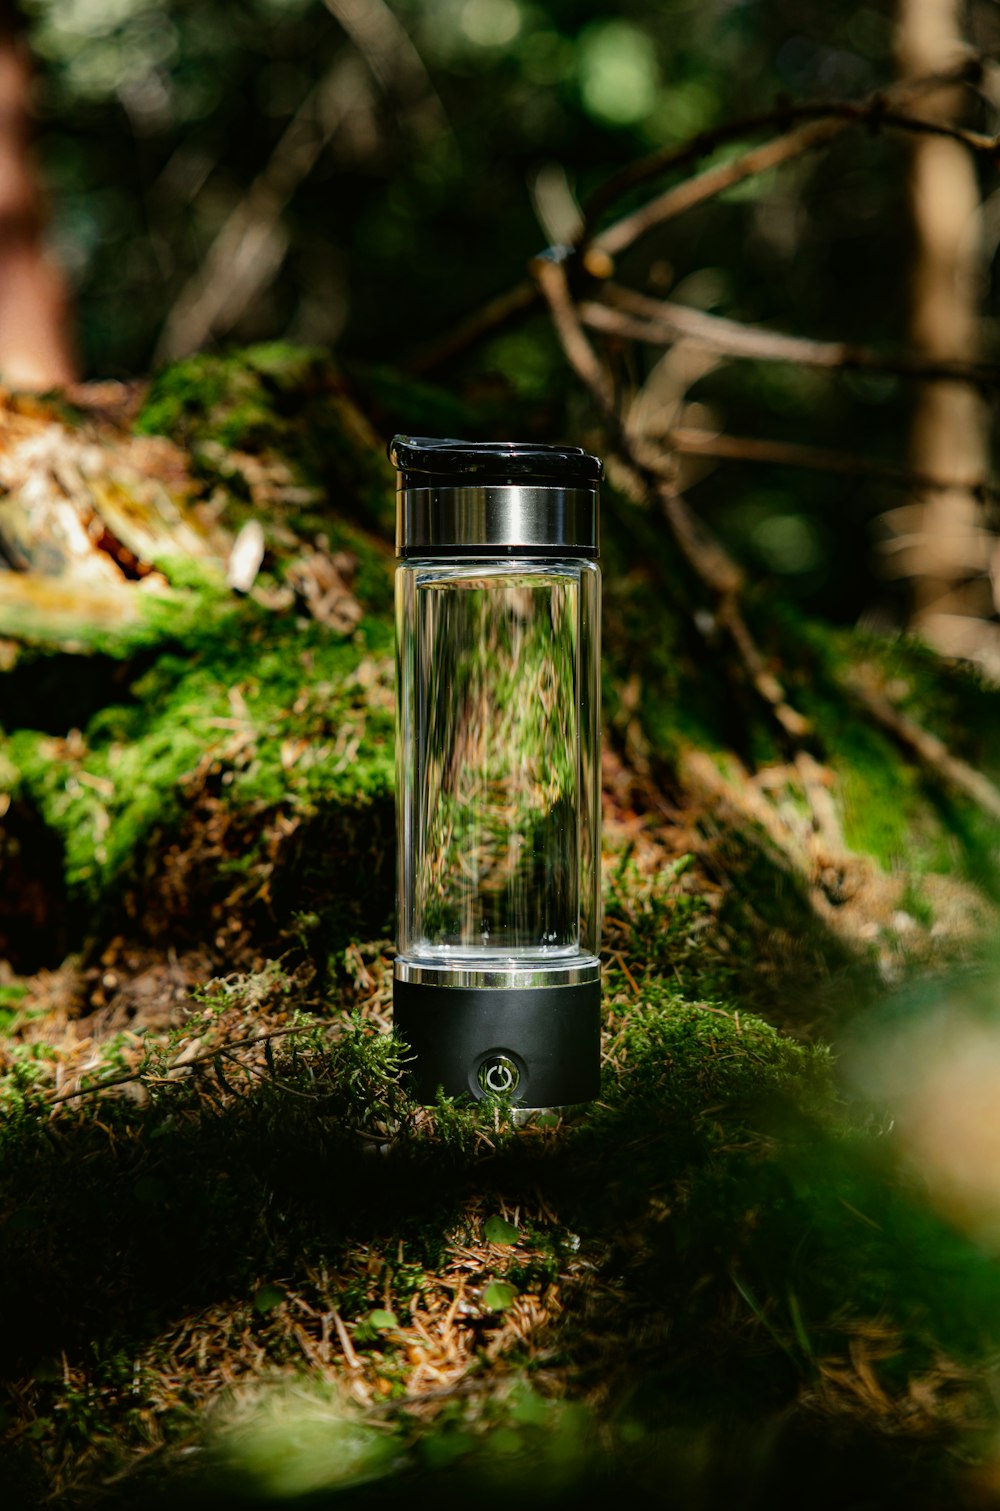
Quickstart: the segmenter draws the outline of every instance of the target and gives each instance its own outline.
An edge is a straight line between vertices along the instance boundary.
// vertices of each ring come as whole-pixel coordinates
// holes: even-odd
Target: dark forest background
[[[859,98],[898,73],[893,5],[832,6],[805,0],[521,4],[518,0],[224,0],[60,0],[24,6],[37,67],[35,102],[53,248],[72,285],[82,371],[89,376],[136,376],[190,351],[274,338],[331,346],[356,378],[413,361],[459,320],[518,279],[532,254],[574,234],[576,205],[625,161],[787,98]],[[897,344],[906,338],[912,228],[907,197],[908,141],[875,130],[850,136],[724,194],[643,241],[620,270],[631,284],[717,314],[839,340]],[[695,463],[688,470],[690,501],[756,575],[773,576],[783,593],[840,622],[904,623],[908,599],[886,568],[874,522],[899,497],[881,483],[774,466]],[[680,422],[905,462],[912,391],[892,376],[746,364],[712,365],[683,395]],[[461,394],[492,400],[500,432],[513,415],[536,436],[569,437],[578,423],[564,364],[544,318],[516,322],[433,376]],[[983,211],[981,269],[988,347],[996,308],[992,258],[1000,231],[1000,200],[988,197]],[[1000,9],[990,0],[976,0],[964,17],[967,43],[988,53],[998,40]],[[990,80],[963,108],[968,125],[984,123]]]

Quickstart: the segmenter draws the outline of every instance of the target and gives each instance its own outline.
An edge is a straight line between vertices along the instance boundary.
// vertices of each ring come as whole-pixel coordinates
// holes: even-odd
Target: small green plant
[[[512,1245],[517,1243],[521,1236],[518,1228],[500,1216],[493,1216],[484,1223],[484,1236],[489,1242],[500,1245]]]
[[[482,1295],[482,1304],[489,1311],[501,1312],[513,1306],[517,1298],[517,1292],[509,1282],[497,1280],[493,1280],[485,1288]]]

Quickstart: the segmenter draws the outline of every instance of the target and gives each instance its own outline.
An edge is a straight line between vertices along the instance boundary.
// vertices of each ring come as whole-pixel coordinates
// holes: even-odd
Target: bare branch
[[[811,341],[748,327],[612,287],[604,300],[577,308],[567,279],[566,256],[537,258],[531,269],[567,359],[606,420],[620,465],[616,479],[637,500],[656,498],[686,560],[716,597],[715,620],[727,633],[754,688],[793,745],[797,772],[811,807],[817,844],[840,854],[844,846],[838,816],[826,790],[822,769],[800,744],[810,725],[788,702],[779,679],[771,672],[742,615],[739,598],[743,577],[722,547],[708,536],[675,489],[663,458],[650,453],[648,437],[630,438],[617,409],[612,383],[584,330],[584,322],[616,335],[647,340],[656,328],[661,340],[694,339],[728,354],[843,368],[849,366],[976,383],[997,382],[997,370],[972,363],[929,364],[911,356],[888,360],[863,348]],[[611,256],[653,225],[747,177],[833,137],[862,117],[961,140],[967,146],[997,158],[998,141],[908,117],[882,100],[827,116],[678,186],[592,240],[591,246]],[[861,684],[854,690],[869,712],[930,770],[970,797],[995,818],[1000,818],[1000,792],[986,777],[950,753],[946,745],[893,707],[882,693]],[[679,451],[686,439],[692,452],[741,448],[744,457],[802,465],[827,465],[832,470],[857,474],[873,467],[867,459],[827,454],[808,448],[687,434],[665,436]],[[948,492],[954,485],[931,475],[920,480],[924,487]],[[912,483],[913,479],[882,463],[883,476]],[[924,81],[909,88],[911,98],[929,85]],[[964,485],[986,492],[986,483]]]
[[[613,256],[653,225],[672,217],[752,176],[809,151],[862,123],[875,130],[882,123],[909,131],[952,136],[996,164],[1000,140],[910,115],[908,108],[924,96],[947,85],[978,80],[981,65],[971,58],[953,69],[900,84],[857,101],[793,102],[700,135],[687,143],[655,153],[615,175],[600,188],[586,206],[584,227],[578,245],[582,248],[592,243]],[[739,156],[682,182],[597,235],[593,231],[598,219],[623,193],[668,171],[694,163],[722,145],[776,126],[783,134]]]
[[[874,457],[853,454],[830,449],[766,439],[719,434],[694,428],[679,427],[663,432],[662,441],[672,450],[682,455],[702,456],[719,460],[783,466],[844,476],[864,478],[890,486],[928,492],[951,492],[960,489],[970,492],[981,502],[1000,502],[1000,489],[984,481],[971,483],[932,476]]]
[[[591,393],[601,411],[620,439],[622,431],[621,421],[613,402],[612,390],[606,374],[580,323],[567,280],[564,263],[553,257],[545,256],[536,259],[531,266],[532,275],[547,304],[556,332],[569,363]]]
[[[555,328],[568,361],[587,388],[607,422],[621,462],[621,477],[631,494],[639,500],[656,498],[683,554],[704,585],[717,597],[716,621],[729,635],[752,684],[788,737],[798,741],[808,730],[808,722],[789,704],[779,681],[769,670],[739,610],[738,595],[743,580],[741,572],[721,546],[710,537],[665,476],[661,460],[647,456],[625,432],[615,407],[611,385],[580,323],[562,263],[542,257],[533,264],[533,271],[550,310]]]
[[[738,156],[683,181],[590,238],[590,244],[613,259],[654,227],[678,216],[744,181],[825,144],[848,129],[848,123],[838,118],[828,116],[777,137]]]
[[[274,279],[285,258],[289,237],[282,219],[289,200],[314,166],[332,136],[360,103],[368,83],[341,59],[307,94],[278,141],[268,161],[219,229],[199,266],[184,285],[167,316],[153,359],[154,365],[190,355],[214,335],[230,329],[253,298]]]
[[[843,101],[797,102],[783,99],[772,109],[720,125],[679,144],[659,149],[621,169],[600,185],[585,205],[584,241],[589,240],[593,229],[603,214],[626,193],[669,172],[693,165],[722,146],[768,130],[788,131],[793,125],[804,120],[834,114],[846,105]],[[947,84],[966,83],[975,86],[982,78],[982,62],[977,58],[971,57],[952,69],[909,85],[907,99],[914,100],[922,94]],[[845,102],[855,111],[867,104],[873,110],[876,99],[885,102],[885,94],[875,93],[862,102]]]
[[[531,268],[549,308],[559,341],[571,366],[585,385],[607,423],[622,464],[621,481],[633,498],[642,503],[652,496],[658,500],[686,559],[703,582],[716,594],[735,593],[742,584],[742,573],[718,542],[709,538],[684,500],[676,492],[659,457],[638,457],[634,446],[625,433],[609,380],[580,323],[567,281],[565,267],[550,258],[538,258]]]
[[[707,537],[685,502],[663,476],[663,464],[647,455],[626,433],[615,407],[612,386],[581,324],[562,263],[551,258],[538,259],[532,268],[566,357],[605,418],[621,462],[620,481],[636,499],[656,498],[683,554],[702,582],[717,596],[715,621],[727,632],[750,681],[796,749],[796,766],[813,810],[817,838],[829,845],[839,845],[835,813],[817,790],[818,768],[810,759],[800,760],[802,738],[810,731],[808,721],[789,703],[779,679],[771,672],[744,619],[738,601],[743,577],[720,545]],[[860,682],[852,689],[871,715],[922,763],[945,782],[963,792],[993,817],[1000,819],[1000,791],[986,777],[950,752],[945,744],[892,706],[883,694]],[[818,812],[813,800],[822,797]]]
[[[715,315],[670,301],[658,300],[618,285],[606,285],[602,301],[588,301],[579,308],[583,324],[602,333],[663,346],[683,337],[722,354],[752,360],[790,363],[829,370],[866,371],[928,381],[955,381],[986,388],[1000,386],[1000,366],[980,362],[931,360],[912,353],[882,354],[870,348],[839,342],[827,342],[778,332]]]
[[[326,7],[341,25],[367,64],[372,74],[385,93],[396,93],[405,107],[409,124],[427,141],[441,134],[451,135],[451,129],[442,103],[420,54],[400,20],[385,0],[323,0]]]
[[[784,128],[785,135],[703,175],[684,181],[652,204],[665,208],[664,220],[744,179],[832,139],[862,121],[874,129],[882,119],[903,127],[905,107],[930,92],[950,84],[978,82],[982,70],[979,60],[972,58],[953,69],[901,85],[858,101],[792,102],[700,134],[686,143],[659,151],[611,176],[587,204],[583,228],[574,249],[579,255],[583,267],[595,277],[606,277],[613,267],[612,253],[631,239],[636,216],[645,216],[648,206],[596,235],[594,228],[601,215],[625,192],[670,170],[692,165],[719,147],[765,129]],[[415,359],[410,370],[421,375],[433,371],[538,305],[538,291],[533,283],[523,282],[494,299]],[[905,117],[906,129],[957,133],[976,153],[997,157],[998,139]],[[796,120],[810,123],[797,133],[787,129]],[[650,339],[644,331],[637,339]]]
[[[735,593],[726,596],[721,600],[717,612],[717,621],[728,633],[760,698],[770,709],[777,722],[794,743],[800,741],[810,730],[810,722],[789,703],[780,680],[771,672],[745,621]]]

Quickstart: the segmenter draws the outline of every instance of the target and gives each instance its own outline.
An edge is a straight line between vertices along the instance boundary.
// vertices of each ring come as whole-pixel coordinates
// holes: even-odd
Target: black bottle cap
[[[402,487],[421,487],[464,483],[495,484],[532,482],[542,485],[569,487],[596,487],[603,478],[604,469],[601,459],[579,448],[518,441],[471,441],[397,435],[389,444],[388,455],[394,466],[403,474]]]
[[[387,452],[398,472],[397,507],[397,554],[404,556],[466,555],[487,557],[520,555],[597,557],[598,551],[598,492],[604,469],[601,459],[578,448],[519,442],[477,442],[396,435]]]

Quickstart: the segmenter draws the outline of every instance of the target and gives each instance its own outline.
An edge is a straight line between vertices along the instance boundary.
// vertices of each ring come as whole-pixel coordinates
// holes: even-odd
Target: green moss
[[[807,1101],[814,1095],[832,1095],[829,1047],[799,1043],[754,1014],[741,1014],[720,1003],[688,1002],[663,979],[649,983],[639,1004],[627,1009],[611,1051],[621,1048],[628,1071],[627,1078],[614,1077],[602,1100],[615,1110],[613,1115],[640,1116],[654,1104],[666,1113],[675,1112],[692,1126],[699,1124],[705,1108],[721,1101],[740,1117],[752,1109],[747,1099],[783,1094]],[[600,1136],[601,1118],[596,1119],[591,1136]]]
[[[913,865],[918,856],[927,856],[927,831],[936,828],[934,815],[927,801],[919,769],[908,763],[890,737],[862,718],[840,689],[812,681],[797,688],[800,710],[815,723],[818,737],[837,775],[845,839],[851,849],[873,856],[887,871]]]
[[[0,1343],[6,1361],[43,1361],[35,1383],[39,1449],[57,1462],[79,1456],[113,1403],[131,1400],[136,1368],[155,1369],[151,1335],[176,1352],[178,1316],[210,1317],[234,1350],[249,1336],[257,1364],[298,1390],[302,1362],[291,1323],[333,1307],[391,1384],[378,1418],[394,1451],[378,1471],[436,1474],[466,1464],[472,1483],[502,1463],[571,1485],[594,1469],[580,1442],[602,1440],[604,1473],[619,1475],[641,1445],[656,1470],[701,1487],[711,1465],[685,1456],[693,1437],[711,1447],[719,1421],[751,1440],[794,1410],[799,1391],[821,1383],[817,1360],[837,1361],[866,1327],[901,1329],[894,1373],[875,1360],[876,1377],[899,1394],[947,1347],[976,1364],[994,1344],[1000,1323],[995,1264],[930,1213],[870,1114],[837,1091],[828,1050],[800,1044],[726,1001],[692,1002],[651,972],[638,1000],[609,982],[610,1033],[601,1099],[588,1116],[549,1131],[515,1128],[498,1104],[416,1118],[402,1088],[400,1047],[356,1021],[340,1041],[319,1025],[279,1045],[267,1072],[244,1083],[232,1061],[199,1079],[166,1075],[172,1052],[151,1049],[143,1066],[149,1109],[108,1092],[63,1110],[53,1139],[47,1110],[25,1074],[12,1092],[0,1134],[0,1200],[19,1218],[0,1227],[0,1265],[19,1306]],[[398,1319],[436,1290],[441,1266],[476,1242],[485,1216],[522,1205],[522,1215],[498,1284],[538,1296],[555,1284],[557,1322],[522,1346],[512,1333],[496,1365],[481,1357],[482,1393],[462,1393],[436,1422],[394,1407],[393,1390],[405,1396],[406,1364],[391,1338],[373,1337],[366,1321],[388,1293]],[[307,1474],[316,1443],[291,1410],[266,1440],[277,1464]],[[213,1493],[240,1480],[247,1416],[240,1434],[209,1442]],[[167,1436],[190,1445],[205,1428],[194,1406],[177,1403]],[[113,1425],[123,1463],[142,1445],[142,1423],[122,1416]],[[373,1158],[353,1129],[393,1141],[389,1158]],[[230,1010],[240,987],[223,981],[204,997]],[[261,983],[243,982],[248,1023],[257,1021]],[[283,1011],[295,1003],[295,984],[275,977]],[[589,1413],[571,1403],[599,1388],[604,1405]],[[352,1464],[320,1458],[338,1484]],[[72,1385],[44,1361],[67,1357]],[[464,1293],[466,1306],[477,1306],[478,1281]],[[554,1379],[566,1405],[546,1399]],[[488,1480],[504,1494],[520,1480]]]
[[[151,669],[131,680],[125,699],[102,708],[87,724],[78,743],[70,745],[30,729],[18,729],[7,738],[8,759],[17,767],[20,793],[40,811],[46,822],[63,840],[70,893],[94,903],[144,860],[154,835],[161,842],[181,824],[186,803],[210,777],[223,809],[263,815],[281,807],[300,819],[319,808],[368,803],[390,792],[392,779],[391,631],[381,620],[366,620],[349,639],[312,623],[273,618],[248,604],[228,616],[187,653],[162,653]]]
[[[746,607],[750,627],[796,708],[811,721],[810,742],[818,758],[832,769],[848,847],[871,856],[887,871],[962,872],[994,891],[999,885],[995,821],[931,775],[870,718],[849,689],[852,676],[874,667],[898,706],[975,767],[995,777],[1000,773],[1000,694],[973,672],[946,665],[918,641],[881,639],[811,621],[763,591],[749,591]],[[608,492],[605,514],[605,714],[609,727],[623,734],[638,725],[654,768],[666,777],[687,748],[734,756],[751,769],[785,763],[790,757],[776,724],[739,669],[728,641],[713,623],[711,602],[701,601],[665,532],[646,512]]]
[[[705,899],[698,894],[692,870],[694,857],[686,854],[647,878],[640,873],[628,850],[623,853],[607,880],[604,898],[605,934],[624,945],[624,951],[616,950],[606,965],[604,979],[610,990],[623,989],[628,981],[622,962],[623,958],[636,986],[673,975],[689,993],[720,988],[728,969],[711,941],[711,912]]]
[[[0,1032],[7,1032],[15,1022],[23,1006],[27,991],[27,987],[21,983],[0,983]]]
[[[394,479],[375,434],[354,405],[343,380],[327,353],[272,343],[224,355],[201,354],[169,367],[154,379],[134,427],[141,434],[167,434],[189,450],[197,469],[210,477],[220,476],[232,485],[234,467],[231,452],[281,459],[292,478],[319,492],[317,506],[297,509],[292,521],[302,535],[336,514],[351,514],[389,535],[394,519]]]
[[[649,988],[607,1047],[611,1070],[598,1113],[576,1136],[581,1155],[592,1149],[601,1162],[599,1187],[589,1205],[581,1184],[576,1190],[580,1207],[566,1219],[606,1233],[609,1218],[637,1258],[629,1282],[656,1310],[671,1316],[675,1349],[685,1336],[708,1338],[717,1297],[681,1303],[691,1277],[715,1275],[730,1288],[738,1277],[761,1326],[808,1376],[815,1356],[837,1349],[839,1336],[875,1318],[898,1327],[914,1369],[937,1348],[981,1361],[1000,1338],[1000,1296],[994,1258],[930,1210],[923,1187],[902,1169],[898,1147],[883,1137],[885,1123],[867,1106],[844,1097],[833,1076],[829,1050],[793,1042],[759,1019],[721,1004],[691,1004],[665,985]],[[681,1320],[673,1308],[682,1303],[691,1309]]]
[[[200,354],[168,367],[154,379],[134,427],[140,434],[166,434],[191,447],[210,439],[229,449],[259,450],[278,448],[287,440],[290,423],[301,414],[307,397],[334,381],[329,357],[323,352],[270,343],[231,354]]]
[[[760,619],[770,640],[779,639],[790,662],[789,685],[794,702],[814,723],[816,742],[839,778],[846,841],[852,848],[875,857],[885,869],[916,872],[962,872],[992,892],[1000,887],[996,820],[907,754],[890,734],[874,723],[850,691],[853,676],[876,672],[897,706],[945,744],[955,754],[996,779],[1000,766],[995,732],[1000,726],[1000,692],[966,669],[947,665],[924,645],[909,639],[884,640],[803,620],[785,606],[770,605]]]

